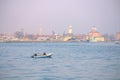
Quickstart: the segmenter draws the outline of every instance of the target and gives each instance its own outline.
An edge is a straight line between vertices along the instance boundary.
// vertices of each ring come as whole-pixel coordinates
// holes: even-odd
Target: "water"
[[[0,43],[0,80],[120,80],[120,45],[111,43]],[[48,52],[52,52],[54,53],[52,57],[53,58],[31,58],[30,56],[37,52],[41,52],[39,53]]]

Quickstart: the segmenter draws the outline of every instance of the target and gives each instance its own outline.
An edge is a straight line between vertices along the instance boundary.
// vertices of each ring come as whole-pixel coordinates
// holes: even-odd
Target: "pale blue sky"
[[[93,26],[96,26],[98,31],[102,33],[102,34],[106,33],[110,34],[114,34],[116,31],[120,31],[120,0],[0,0],[0,33],[4,33],[2,32],[9,33],[14,33],[14,32],[23,28],[26,33],[33,33],[35,34],[39,33],[39,28],[41,27],[43,31],[44,34],[51,34],[52,29],[53,30],[58,34],[63,34],[64,30],[68,28],[69,25],[72,25],[74,34],[87,34]]]

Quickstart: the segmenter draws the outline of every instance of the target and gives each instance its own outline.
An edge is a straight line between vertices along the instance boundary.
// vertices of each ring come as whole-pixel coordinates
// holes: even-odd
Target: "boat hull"
[[[51,58],[52,54],[53,53],[49,53],[45,55],[41,54],[33,55],[32,58]]]

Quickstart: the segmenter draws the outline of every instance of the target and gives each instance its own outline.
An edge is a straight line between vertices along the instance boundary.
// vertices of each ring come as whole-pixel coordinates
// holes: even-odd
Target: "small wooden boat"
[[[35,54],[31,57],[34,58],[51,58],[52,54],[53,53],[44,53],[42,54],[38,53],[40,54]]]

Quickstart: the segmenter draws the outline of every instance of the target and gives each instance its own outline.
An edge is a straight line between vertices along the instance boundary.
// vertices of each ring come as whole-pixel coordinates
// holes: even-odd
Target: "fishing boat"
[[[36,55],[36,53],[31,57],[34,58],[51,58],[52,54],[53,53],[42,53],[44,54],[37,53]]]

